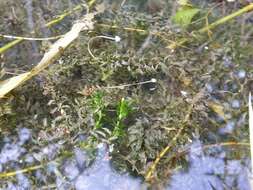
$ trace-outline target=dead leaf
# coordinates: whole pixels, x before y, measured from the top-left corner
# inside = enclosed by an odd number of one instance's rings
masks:
[[[208,107],[219,116],[226,121],[226,117],[224,109],[224,107],[220,104],[212,102],[208,102]]]

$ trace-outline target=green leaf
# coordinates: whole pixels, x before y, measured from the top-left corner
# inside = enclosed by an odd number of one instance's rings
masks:
[[[119,121],[120,120],[125,119],[129,114],[131,111],[131,103],[123,98],[122,98],[119,104],[118,105],[117,113]]]
[[[194,16],[198,13],[199,13],[200,9],[197,8],[186,7],[179,9],[176,13],[174,17],[173,15],[173,22],[181,26],[182,27],[187,28],[191,23]]]
[[[115,127],[113,131],[113,136],[117,138],[124,135],[124,129],[123,131],[124,125],[123,123],[122,123],[125,118],[130,114],[132,110],[132,106],[130,101],[129,101],[124,98],[122,98],[119,103],[117,109],[117,118],[115,123]]]

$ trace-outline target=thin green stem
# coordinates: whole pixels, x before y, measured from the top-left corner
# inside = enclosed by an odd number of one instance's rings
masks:
[[[249,12],[253,10],[253,3],[250,4],[239,10],[216,21],[207,26],[204,27],[196,31],[193,31],[192,34],[196,33],[203,34],[206,32],[210,31],[212,29],[216,28],[216,27],[225,23],[229,21],[230,20],[234,19],[234,18],[243,14]],[[175,42],[169,45],[168,48],[172,50],[176,49],[177,47],[181,46],[190,41],[190,39],[182,38],[184,39],[179,40],[179,42]]]
[[[39,165],[33,166],[19,170],[15,171],[8,172],[2,173],[0,173],[0,178],[3,178],[10,177],[14,176],[18,174],[30,172],[35,170],[40,169],[44,167],[45,166],[41,164]]]

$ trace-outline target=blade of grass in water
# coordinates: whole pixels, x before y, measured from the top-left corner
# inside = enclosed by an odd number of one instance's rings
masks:
[[[250,144],[251,160],[251,172],[253,175],[253,113],[252,106],[251,97],[251,93],[249,93],[249,128]]]
[[[253,188],[253,177],[252,179],[253,173],[253,111],[252,106],[251,95],[251,91],[249,94],[249,103],[248,101],[249,109],[249,130],[250,142],[250,146],[251,162],[251,168],[249,176],[249,183],[252,190]]]

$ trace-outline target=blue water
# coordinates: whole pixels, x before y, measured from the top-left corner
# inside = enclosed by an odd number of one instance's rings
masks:
[[[10,178],[4,178],[0,179],[0,188],[12,190],[31,189],[43,187],[46,188],[53,187],[59,189],[69,189],[74,188],[78,190],[116,190],[120,189],[132,190],[147,189],[148,185],[145,184],[141,178],[133,177],[128,173],[118,173],[111,165],[111,159],[109,153],[108,146],[102,143],[97,146],[97,155],[95,161],[89,166],[87,152],[79,148],[73,148],[73,156],[63,161],[56,161],[59,153],[64,147],[60,142],[56,143],[52,143],[38,149],[29,150],[28,145],[33,143],[31,135],[32,131],[26,128],[21,128],[17,133],[18,139],[13,135],[3,138],[0,155],[0,172],[10,171],[14,171],[38,164],[44,160],[47,160],[48,164],[44,167],[31,172],[26,172],[15,175]],[[200,140],[196,140],[192,143],[185,146],[189,151],[186,155],[186,159],[189,165],[187,169],[181,169],[175,170],[169,179],[165,189],[170,190],[211,190],[215,189],[219,190],[226,189],[250,190],[249,179],[249,158],[238,160],[231,160],[227,159],[227,153],[223,147],[219,146],[207,148],[204,152],[203,145]]]

